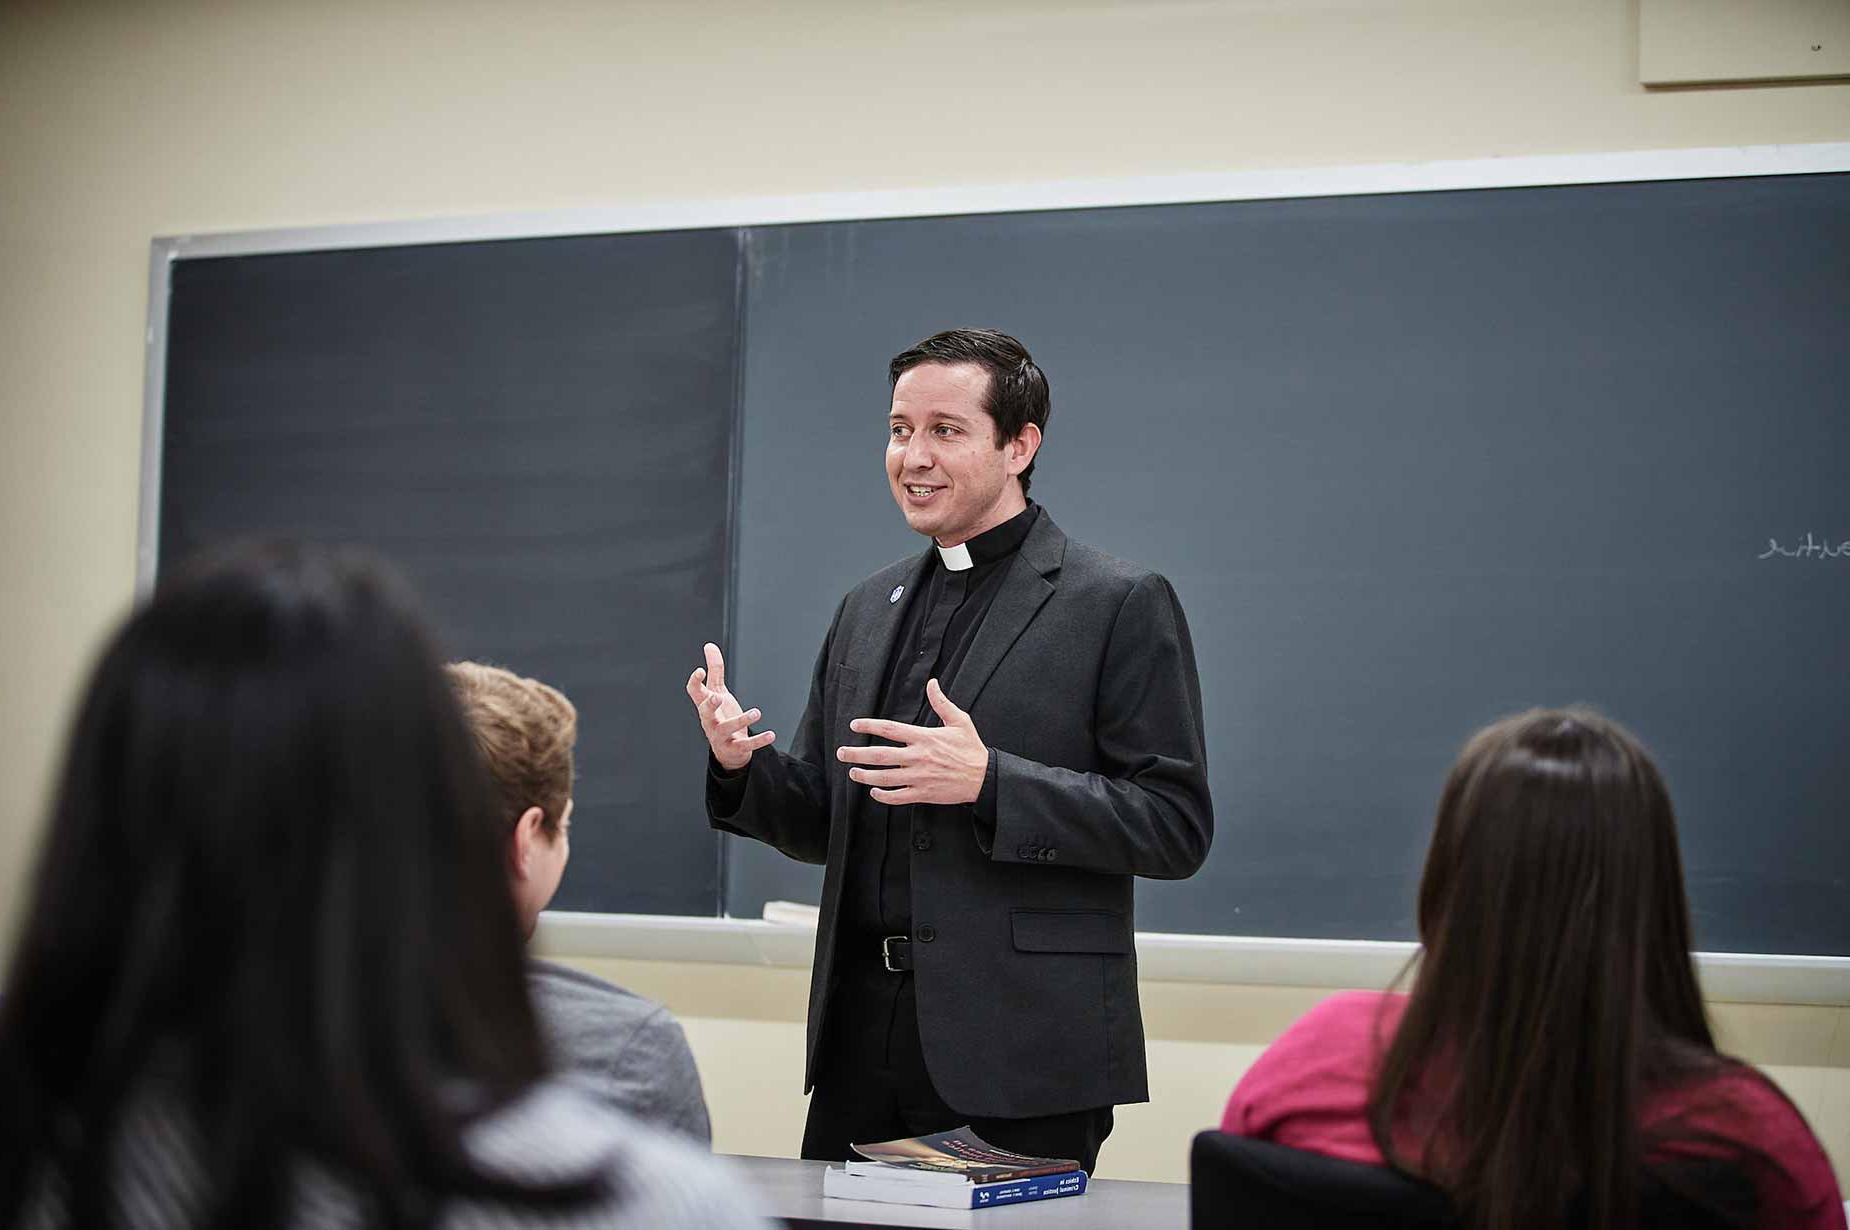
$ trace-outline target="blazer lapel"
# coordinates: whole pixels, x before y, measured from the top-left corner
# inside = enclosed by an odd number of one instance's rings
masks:
[[[1062,563],[1068,539],[1043,508],[1009,568],[969,651],[953,678],[946,683],[946,694],[958,707],[969,711],[999,664],[1056,588],[1054,580]]]
[[[911,601],[916,600],[931,556],[929,548],[916,559],[903,582],[905,592],[899,601],[880,601],[873,603],[871,612],[858,626],[843,661],[856,669],[854,687],[844,694],[845,711],[850,717],[876,716],[873,711],[901,623],[901,616]],[[868,736],[855,735],[852,742],[865,745]]]

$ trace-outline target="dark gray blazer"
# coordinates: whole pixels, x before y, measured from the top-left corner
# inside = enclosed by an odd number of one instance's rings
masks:
[[[1205,767],[1199,687],[1189,632],[1176,595],[1164,577],[1070,541],[1044,510],[1017,554],[962,666],[943,686],[995,754],[996,814],[993,842],[967,806],[915,806],[910,850],[916,998],[925,1059],[937,1091],[956,1111],[976,1117],[1031,1117],[1148,1099],[1135,958],[1132,877],[1183,878],[1198,870],[1210,847],[1212,816]],[[835,748],[869,741],[847,728],[853,717],[871,716],[904,606],[888,601],[895,585],[919,585],[930,550],[869,577],[843,599],[818,657],[806,708],[788,753],[765,748],[750,761],[745,797],[731,815],[710,788],[708,810],[715,828],[765,841],[795,859],[827,865],[810,1002],[806,1088],[814,1083],[817,1041],[836,983],[835,931],[850,830],[884,822],[866,788],[850,782]]]

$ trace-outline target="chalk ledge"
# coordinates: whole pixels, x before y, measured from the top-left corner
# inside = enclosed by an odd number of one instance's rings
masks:
[[[534,944],[546,956],[805,968],[812,962],[815,927],[801,910],[772,912],[786,921],[631,914],[549,912],[542,914]],[[1380,988],[1389,985],[1413,957],[1417,946],[1409,942],[1229,936],[1139,932],[1135,941],[1142,980],[1217,984],[1337,988]],[[1850,1005],[1850,957],[1766,954],[1696,953],[1705,998],[1718,1002]]]

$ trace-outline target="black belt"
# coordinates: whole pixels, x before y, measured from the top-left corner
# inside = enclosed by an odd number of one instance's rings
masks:
[[[881,958],[884,969],[889,972],[911,972],[914,968],[912,956],[912,940],[906,935],[885,936],[881,941]]]

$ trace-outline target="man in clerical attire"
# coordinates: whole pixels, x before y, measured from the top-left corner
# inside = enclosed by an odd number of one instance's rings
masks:
[[[826,866],[809,1011],[806,1086],[813,1089],[802,1152],[805,1158],[847,1159],[851,1145],[972,1125],[990,1143],[1029,1154],[1077,1158],[1090,1171],[1119,1104],[1148,1100],[1133,934],[1133,876],[1187,878],[1204,862],[1212,834],[1199,687],[1189,631],[1178,598],[1164,577],[1071,541],[1026,493],[1050,408],[1047,380],[1018,340],[993,330],[960,329],[934,335],[893,358],[886,467],[892,493],[910,526],[934,544],[876,573],[846,594],[823,641],[798,733],[786,753],[728,691],[717,645],[687,683],[711,749],[705,799],[715,828],[767,842],[791,857]]]

